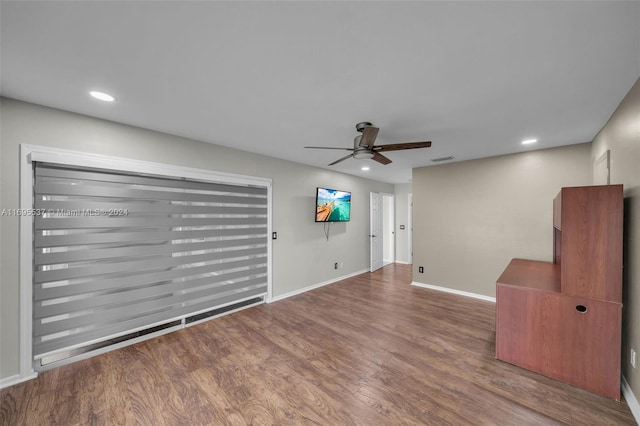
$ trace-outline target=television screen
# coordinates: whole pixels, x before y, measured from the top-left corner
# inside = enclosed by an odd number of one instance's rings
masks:
[[[351,196],[350,192],[318,187],[316,193],[316,222],[350,222]]]

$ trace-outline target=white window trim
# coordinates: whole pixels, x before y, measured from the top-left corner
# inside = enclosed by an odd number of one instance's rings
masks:
[[[267,236],[272,234],[272,179],[248,176],[145,161],[82,152],[27,144],[20,144],[20,209],[25,212],[33,209],[33,160],[71,166],[81,166],[121,171],[179,177],[204,181],[263,186],[267,188],[268,215]],[[33,236],[32,216],[21,216],[19,228],[20,236],[19,242],[20,264],[19,275],[20,293],[20,374],[13,382],[16,383],[37,377],[32,361],[32,328]],[[265,302],[270,302],[272,298],[272,240],[268,237],[267,242],[268,270],[267,297]]]

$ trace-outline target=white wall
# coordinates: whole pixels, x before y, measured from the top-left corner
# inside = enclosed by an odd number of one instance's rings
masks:
[[[19,208],[19,144],[23,143],[154,162],[260,177],[271,178],[273,182],[273,230],[278,233],[278,239],[273,242],[273,296],[275,297],[356,272],[367,270],[369,265],[369,192],[394,193],[392,185],[196,141],[8,99],[1,98],[0,113],[0,208]],[[0,296],[0,380],[17,374],[19,370],[19,324],[18,217],[1,217],[0,222],[1,241]],[[330,240],[326,240],[322,224],[314,222],[314,200],[316,185],[348,190],[353,193],[352,220],[348,223],[335,223],[331,225]],[[344,269],[334,270],[334,262],[343,262]]]
[[[495,297],[495,282],[512,258],[552,261],[552,200],[563,186],[590,185],[590,144],[579,144],[560,148],[540,150],[483,159],[413,169],[414,232],[413,237],[413,281],[491,297]],[[424,266],[424,273],[417,272],[420,266]]]

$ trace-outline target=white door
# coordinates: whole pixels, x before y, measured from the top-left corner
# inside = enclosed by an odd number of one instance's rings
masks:
[[[383,233],[382,194],[370,192],[370,197],[370,266],[370,271],[372,272],[382,267],[383,265]]]

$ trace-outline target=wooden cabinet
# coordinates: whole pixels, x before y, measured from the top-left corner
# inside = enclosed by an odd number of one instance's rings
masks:
[[[497,281],[496,288],[496,358],[531,370],[616,400],[620,400],[620,374],[623,200],[622,185],[563,188],[553,202],[553,263],[519,259],[513,259]]]

